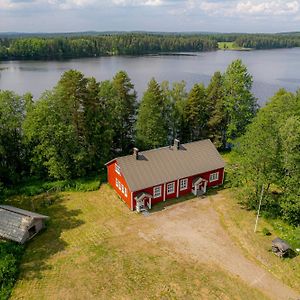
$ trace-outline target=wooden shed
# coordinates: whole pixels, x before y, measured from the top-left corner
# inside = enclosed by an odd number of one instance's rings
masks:
[[[289,252],[291,249],[291,248],[288,243],[281,239],[281,238],[277,238],[272,241],[272,250],[277,256],[282,257],[283,257],[289,254]]]
[[[14,241],[23,244],[27,241],[32,238],[40,231],[45,227],[45,221],[50,217],[25,210],[10,206],[4,205],[0,205],[0,238]]]

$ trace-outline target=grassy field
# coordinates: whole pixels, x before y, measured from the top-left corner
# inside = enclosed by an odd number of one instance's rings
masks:
[[[47,229],[28,244],[22,263],[20,276],[12,295],[12,299],[265,299],[264,295],[235,277],[215,266],[196,263],[191,259],[187,259],[169,250],[163,242],[141,239],[138,234],[139,228],[148,218],[130,211],[117,197],[111,188],[104,183],[98,192],[70,192],[52,196],[51,200],[42,195],[29,198],[24,196],[12,198],[11,203],[25,208],[32,208],[51,217]]]
[[[243,51],[250,50],[252,49],[240,47],[238,46],[233,42],[218,42],[218,48],[221,50],[230,50]]]
[[[258,226],[256,234],[254,232],[254,228],[256,216],[254,211],[250,211],[241,208],[239,204],[232,198],[233,190],[223,190],[222,193],[226,197],[227,201],[218,204],[216,208],[221,218],[222,224],[235,242],[240,246],[247,257],[271,272],[276,277],[289,286],[300,292],[300,256],[292,258],[280,259],[271,252],[271,241],[278,236],[285,239],[295,248],[300,246],[300,228],[295,229],[279,221],[267,221],[261,217],[259,220]],[[270,231],[271,235],[267,236],[263,232],[264,227]]]

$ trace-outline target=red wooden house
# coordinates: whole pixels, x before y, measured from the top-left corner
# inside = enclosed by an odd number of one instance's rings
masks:
[[[152,205],[167,199],[176,198],[191,193],[198,195],[206,193],[207,188],[223,184],[225,163],[215,147],[210,140],[205,140],[182,144],[176,139],[173,144],[175,145],[156,149],[140,152],[135,147],[133,155],[115,158],[106,164],[108,172],[108,181],[118,194],[131,210],[137,209],[139,211],[146,207],[150,209]]]

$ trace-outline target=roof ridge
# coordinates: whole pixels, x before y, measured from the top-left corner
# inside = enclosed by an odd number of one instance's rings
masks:
[[[142,154],[154,151],[166,149],[173,147],[175,145],[167,145],[169,146],[164,146],[147,150],[141,151],[138,152],[141,154]],[[182,144],[180,144],[181,146],[188,145],[192,144],[197,143],[208,141],[210,141],[212,143],[210,139],[202,139],[204,140],[199,140],[186,143]],[[133,156],[131,155],[133,154],[129,154],[127,155],[121,156],[113,158],[113,159],[106,163],[107,164],[108,164],[113,161],[119,159],[129,157]]]

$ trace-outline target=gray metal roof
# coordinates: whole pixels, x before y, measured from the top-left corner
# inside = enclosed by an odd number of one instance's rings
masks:
[[[216,148],[210,140],[203,140],[180,145],[178,150],[174,147],[165,147],[147,151],[141,152],[140,151],[138,160],[132,155],[117,158],[117,162],[121,168],[121,172],[125,178],[128,185],[131,191],[137,191],[149,187],[194,175],[225,167],[225,163]]]
[[[290,249],[290,247],[288,243],[280,238],[277,237],[277,238],[272,241],[273,245],[274,245],[281,251],[288,251],[286,250]]]
[[[50,217],[43,215],[37,213],[22,209],[7,205],[0,205],[0,208],[4,209],[8,211],[14,212],[21,215],[27,216],[38,219],[47,219]]]
[[[35,219],[46,219],[49,217],[31,212],[13,207],[12,206],[0,205],[0,237],[22,243],[25,235],[27,234],[27,231]]]

